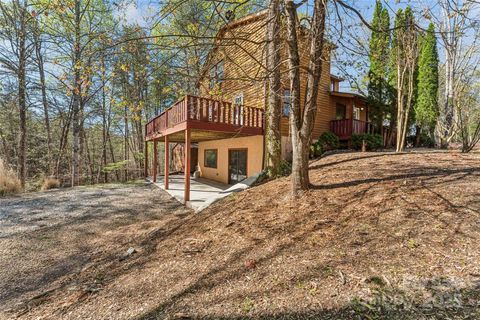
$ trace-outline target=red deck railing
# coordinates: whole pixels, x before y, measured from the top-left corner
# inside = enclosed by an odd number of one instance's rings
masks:
[[[188,95],[183,98],[154,118],[146,124],[146,138],[156,135],[162,135],[165,131],[185,122],[197,123],[212,124],[212,130],[216,125],[226,125],[233,130],[240,130],[243,128],[255,128],[260,129],[263,133],[264,125],[264,110],[260,108],[256,107],[235,105],[229,102],[222,101],[209,98]]]
[[[371,123],[363,121],[352,119],[345,119],[341,120],[334,120],[330,121],[330,131],[337,135],[341,139],[347,139],[351,138],[352,134],[369,133],[372,131]]]

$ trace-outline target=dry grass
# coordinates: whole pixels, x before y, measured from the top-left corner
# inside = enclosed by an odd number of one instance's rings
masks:
[[[46,177],[48,178],[44,178],[41,184],[41,190],[44,191],[52,189],[55,189],[60,187],[60,182],[58,179],[50,177]]]
[[[73,258],[59,249],[59,245],[83,250],[86,261],[75,263],[75,270],[58,277],[55,285],[46,285],[23,295],[26,307],[20,317],[27,319],[174,319],[178,318],[223,319],[261,318],[294,319],[480,319],[480,167],[480,154],[423,152],[404,154],[376,153],[357,153],[332,155],[310,164],[312,188],[294,202],[289,197],[289,178],[283,178],[257,186],[227,198],[198,215],[182,215],[168,214],[153,220],[102,228],[97,219],[91,221],[96,231],[95,235],[72,235],[71,230],[81,230],[80,222],[58,229],[66,238],[60,238],[48,230],[34,234],[42,237],[42,255],[60,257],[50,269],[63,271]],[[171,205],[160,192],[148,199],[138,192],[121,201],[137,208],[139,215]],[[24,263],[33,263],[38,260],[21,238],[18,242],[10,241],[3,256],[29,257]],[[138,252],[125,259],[119,259],[131,246]],[[124,208],[108,207],[113,212],[105,216],[113,217]],[[105,198],[104,202],[116,206],[118,200]],[[36,278],[45,279],[45,274],[38,274]],[[89,212],[97,210],[88,206]]]
[[[8,168],[2,159],[0,159],[0,196],[4,195],[17,193],[22,190],[21,183],[14,170]]]

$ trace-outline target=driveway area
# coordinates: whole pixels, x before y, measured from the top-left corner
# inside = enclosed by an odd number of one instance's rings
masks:
[[[10,319],[23,314],[53,297],[57,291],[67,291],[71,293],[70,298],[62,302],[66,308],[86,298],[89,294],[97,292],[114,275],[120,276],[132,268],[140,267],[153,249],[148,237],[159,239],[189,216],[190,211],[161,190],[150,184],[140,183],[133,185],[109,185],[98,187],[85,187],[26,194],[16,197],[0,199],[0,319]]]

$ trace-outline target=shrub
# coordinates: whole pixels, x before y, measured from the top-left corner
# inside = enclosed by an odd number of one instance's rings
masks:
[[[376,150],[382,148],[383,146],[382,136],[377,134],[371,134],[366,133],[362,134],[353,134],[352,137],[352,144],[353,148],[357,150],[361,150],[362,148],[363,140],[365,143],[367,151],[368,150]]]
[[[320,144],[322,151],[326,151],[335,149],[339,148],[339,140],[338,136],[331,132],[324,132],[319,138],[318,142],[316,143]]]
[[[21,183],[15,172],[11,169],[7,167],[4,163],[2,159],[0,159],[0,196],[4,196],[2,195],[17,193],[21,191]]]
[[[321,156],[321,155],[323,152],[323,150],[320,142],[318,141],[314,143],[310,146],[310,158],[315,158]]]
[[[291,174],[292,168],[291,163],[283,159],[280,165],[280,175],[283,176],[287,176]]]
[[[323,152],[331,150],[338,149],[340,144],[338,136],[331,132],[324,132],[315,143],[313,143],[310,147],[310,157],[313,158],[321,156]]]
[[[42,183],[41,186],[41,190],[43,191],[58,188],[60,187],[60,182],[58,179],[52,178],[44,178]]]

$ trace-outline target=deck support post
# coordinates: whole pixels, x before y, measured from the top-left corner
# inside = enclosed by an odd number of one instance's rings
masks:
[[[168,135],[165,135],[164,151],[165,158],[164,165],[165,163],[164,174],[164,186],[166,190],[169,188],[169,162],[170,158],[169,153],[169,140]]]
[[[191,139],[190,130],[187,128],[185,131],[185,144],[184,157],[185,155],[184,164],[185,183],[184,194],[184,199],[185,203],[190,200],[190,165],[191,159],[190,161],[191,155],[190,157],[191,149],[190,151],[191,143]]]
[[[147,178],[148,176],[148,145],[148,141],[145,141],[144,150],[144,177]]]
[[[157,141],[155,138],[154,142],[154,146],[153,150],[154,154],[153,161],[153,182],[156,182],[157,180],[157,146]]]

